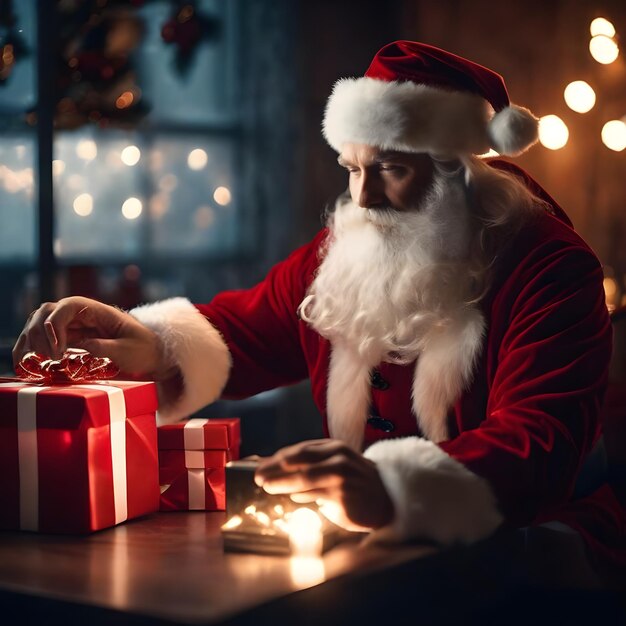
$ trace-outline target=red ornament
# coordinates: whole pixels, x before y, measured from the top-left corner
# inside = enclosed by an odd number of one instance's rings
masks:
[[[192,5],[185,5],[171,18],[162,26],[161,33],[162,39],[167,43],[173,43],[177,45],[180,53],[184,56],[190,55],[202,38],[210,35],[210,29],[207,29],[201,17],[197,14]]]

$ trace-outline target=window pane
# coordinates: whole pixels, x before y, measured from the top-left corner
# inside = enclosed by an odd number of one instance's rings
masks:
[[[113,130],[99,131],[87,128],[76,132],[59,133],[56,139],[54,168],[56,224],[55,251],[59,259],[69,261],[126,261],[175,255],[194,259],[230,255],[242,252],[241,245],[245,240],[238,211],[237,181],[234,176],[234,138],[193,138],[189,135],[172,134],[154,140],[139,133]]]
[[[187,125],[230,124],[235,121],[238,111],[236,104],[236,16],[238,2],[234,0],[199,0],[195,4],[198,14],[206,18],[219,20],[216,34],[201,38],[191,54],[189,66],[184,69],[177,68],[175,63],[177,48],[176,43],[164,44],[161,32],[163,26],[172,16],[172,2],[148,2],[139,12],[145,19],[145,31],[143,41],[136,54],[139,82],[146,102],[150,108],[149,123],[179,123]],[[206,27],[203,32],[210,33]]]
[[[150,199],[149,207],[152,249],[155,254],[200,257],[225,255],[244,251],[236,249],[240,239],[239,234],[236,185],[233,174],[233,140],[180,137],[170,136],[156,141],[152,153],[153,176],[155,192]]]
[[[53,169],[54,173],[56,225],[55,253],[59,259],[74,259],[87,258],[92,262],[98,258],[109,259],[113,257],[134,258],[141,252],[142,232],[144,217],[145,187],[142,183],[142,167],[125,165],[122,159],[122,151],[129,146],[135,145],[132,135],[121,131],[100,132],[88,127],[74,133],[59,133],[55,140]]]
[[[32,135],[24,135],[4,136],[0,146],[0,225],[0,264],[9,262],[34,263],[36,242],[33,162],[35,145]]]

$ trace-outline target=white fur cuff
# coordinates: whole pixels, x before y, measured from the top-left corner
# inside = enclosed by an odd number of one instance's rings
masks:
[[[503,519],[497,508],[495,497],[488,483],[448,455],[434,443],[417,437],[379,441],[364,452],[366,457],[377,464],[383,482],[395,506],[395,519],[389,526],[373,531],[372,540],[399,541],[415,538],[433,540],[443,545],[458,543],[472,543],[488,536],[500,525]]]
[[[171,423],[188,416],[218,398],[228,379],[231,363],[229,350],[217,329],[185,298],[174,298],[151,304],[143,305],[130,311],[131,315],[158,335],[162,342],[166,359],[171,363],[177,365],[182,375],[183,389],[179,396],[173,397],[164,384],[159,386],[159,406],[158,419],[159,423]]]

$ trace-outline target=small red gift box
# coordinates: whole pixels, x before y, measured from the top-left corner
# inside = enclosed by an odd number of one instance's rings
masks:
[[[238,418],[225,418],[223,419],[191,419],[181,423],[162,426],[158,428],[159,463],[159,474],[161,489],[160,511],[197,510],[225,510],[225,466],[228,461],[239,458],[240,426]]]
[[[18,529],[51,533],[87,533],[113,526],[121,522],[158,510],[159,493],[156,421],[157,396],[154,383],[122,381],[46,386],[11,381],[0,383],[0,529]]]

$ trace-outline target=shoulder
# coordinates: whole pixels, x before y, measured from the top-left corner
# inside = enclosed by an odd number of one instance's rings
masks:
[[[511,263],[532,266],[536,265],[549,266],[550,262],[561,258],[576,259],[587,264],[591,268],[601,269],[601,263],[589,246],[574,228],[546,210],[530,218],[513,238],[502,258],[503,264]]]
[[[501,282],[514,275],[517,280],[524,271],[534,275],[538,272],[556,272],[560,274],[586,270],[593,273],[602,271],[600,262],[589,246],[574,228],[571,221],[565,212],[552,196],[522,168],[501,159],[489,160],[489,166],[504,172],[520,180],[542,204],[542,209],[530,217],[513,237],[504,245],[496,263],[496,282]]]
[[[520,231],[497,262],[492,290],[483,305],[493,330],[499,328],[494,337],[507,333],[517,337],[522,336],[529,325],[536,325],[536,333],[547,328],[557,334],[567,328],[578,328],[578,332],[592,334],[606,331],[608,317],[603,286],[603,272],[601,264],[589,247],[574,230],[550,214],[546,213],[532,220]]]
[[[572,223],[569,217],[556,200],[526,171],[517,165],[502,159],[497,158],[485,160],[490,167],[515,178],[523,183],[533,195],[550,207],[553,215],[559,220],[570,227],[572,227]]]

